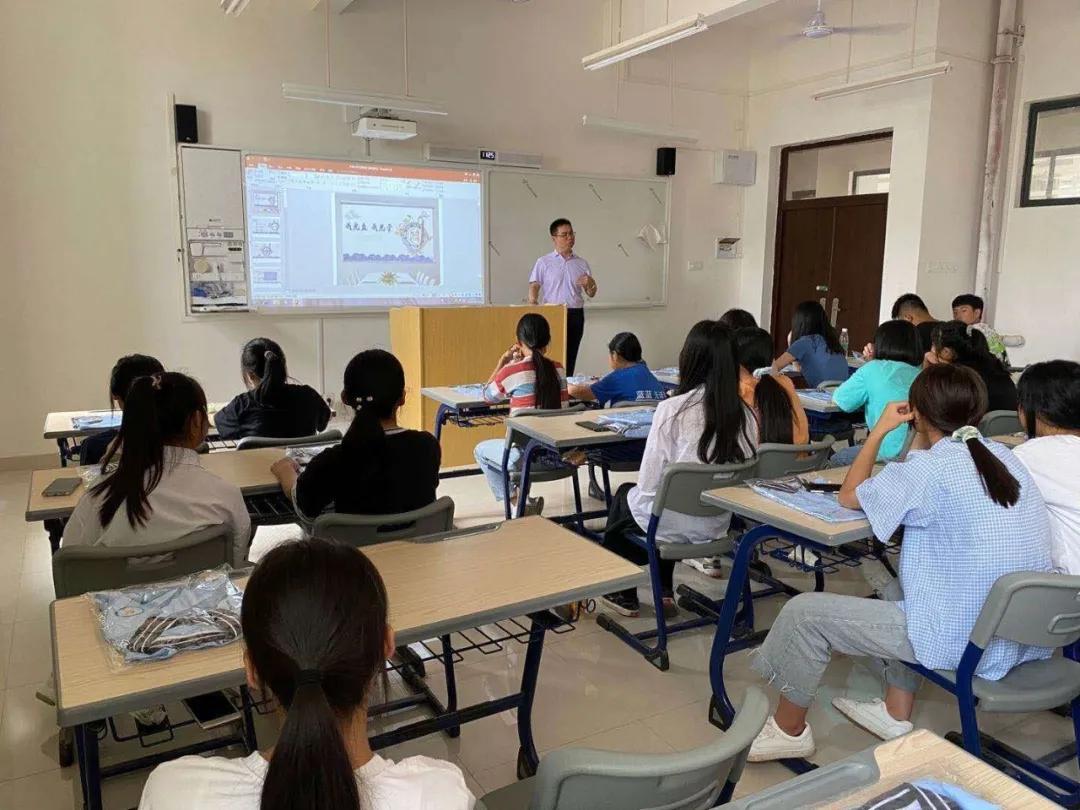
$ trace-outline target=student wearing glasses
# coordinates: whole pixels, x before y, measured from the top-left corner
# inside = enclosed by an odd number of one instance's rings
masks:
[[[553,252],[540,257],[536,262],[529,279],[528,302],[535,305],[541,303],[567,306],[567,335],[566,370],[569,377],[574,374],[578,350],[584,330],[584,296],[592,298],[596,295],[597,285],[591,274],[591,269],[587,261],[574,253],[575,235],[572,224],[566,218],[560,218],[551,223],[549,231],[555,248]]]

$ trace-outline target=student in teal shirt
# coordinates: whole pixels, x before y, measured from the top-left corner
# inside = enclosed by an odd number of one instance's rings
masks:
[[[889,403],[906,401],[912,383],[920,372],[922,359],[918,332],[910,322],[903,320],[891,320],[880,325],[874,335],[872,358],[833,392],[833,402],[846,412],[853,412],[865,408],[867,426],[872,429]],[[878,455],[878,461],[893,459],[900,454],[907,436],[908,425],[901,425],[889,433],[882,442]],[[835,454],[830,463],[834,466],[843,466],[852,463],[861,446],[851,446]]]

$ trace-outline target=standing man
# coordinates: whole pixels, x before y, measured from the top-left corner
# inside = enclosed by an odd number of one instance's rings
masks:
[[[551,223],[549,230],[555,248],[553,252],[540,257],[536,262],[529,279],[529,304],[559,304],[567,307],[567,376],[574,375],[577,356],[584,329],[583,293],[592,299],[596,294],[597,286],[586,260],[574,254],[575,236],[572,224],[566,218],[560,218]]]

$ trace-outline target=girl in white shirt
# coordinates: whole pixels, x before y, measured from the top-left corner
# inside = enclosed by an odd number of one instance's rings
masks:
[[[1022,375],[1018,386],[1019,418],[1030,439],[1014,449],[1014,453],[1025,465],[1045,499],[1049,514],[1051,533],[1051,553],[1055,569],[1062,573],[1080,575],[1080,364],[1066,360],[1056,360],[1030,365]]]
[[[145,785],[139,810],[396,810],[471,810],[475,803],[460,770],[452,764],[418,756],[395,763],[372,752],[368,742],[367,709],[375,681],[395,647],[393,630],[388,626],[388,602],[384,584],[375,566],[360,552],[348,546],[313,539],[278,546],[261,559],[246,585],[242,608],[247,683],[275,697],[286,715],[275,747],[240,759],[187,756],[155,768]]]
[[[196,449],[205,441],[209,424],[205,394],[197,381],[181,373],[164,372],[134,379],[125,398],[122,424],[117,437],[102,460],[103,471],[115,460],[116,469],[97,482],[78,503],[64,531],[62,545],[138,546],[168,542],[209,526],[225,525],[234,538],[234,566],[244,564],[250,539],[250,519],[239,489],[201,467]]]
[[[658,405],[647,440],[636,484],[623,484],[614,497],[602,545],[638,565],[648,564],[648,553],[628,537],[646,533],[664,469],[676,462],[722,464],[746,461],[754,457],[759,436],[753,412],[743,403],[739,391],[739,372],[732,330],[719,321],[702,320],[690,330],[679,357],[679,385],[673,396]],[[707,543],[725,535],[730,523],[730,514],[703,518],[666,510],[658,528],[659,542]],[[635,588],[605,595],[601,600],[605,607],[625,616],[637,616],[640,609]],[[672,594],[674,561],[661,561],[661,582],[664,593],[664,612],[674,612]]]

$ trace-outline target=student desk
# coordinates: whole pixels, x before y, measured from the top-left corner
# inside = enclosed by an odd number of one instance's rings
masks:
[[[546,609],[642,583],[645,579],[639,567],[540,517],[532,518],[413,541],[388,542],[362,549],[382,574],[389,595],[390,619],[399,645],[407,645],[527,615],[530,623],[520,640],[527,641],[520,693],[461,708],[456,707],[452,678],[448,682],[450,705],[432,717],[371,737],[375,749],[457,727],[463,723],[517,708],[519,775],[533,775],[538,763],[530,719],[546,630],[561,623]],[[50,610],[57,698],[57,722],[62,727],[75,727],[85,774],[86,807],[99,810],[101,775],[97,736],[87,725],[122,712],[244,684],[241,644],[178,654],[172,660],[120,666],[111,662],[89,601],[84,596],[54,601]],[[453,661],[452,649],[444,657]]]
[[[509,412],[509,401],[489,403],[480,396],[478,383],[476,392],[464,393],[453,386],[425,387],[421,389],[422,396],[438,403],[433,432],[437,440],[441,441],[443,426],[449,422],[461,428],[483,427],[501,424]],[[440,478],[460,477],[481,474],[480,468],[470,467],[440,472]]]
[[[1028,437],[1024,434],[1015,434],[1000,435],[991,437],[992,440],[1011,448],[1014,448],[1024,443]]]
[[[265,496],[280,496],[280,486],[269,467],[286,454],[284,448],[258,448],[244,451],[230,451],[201,455],[200,460],[204,468],[240,488],[251,509],[256,506],[255,517],[262,517],[265,510],[272,509],[267,517],[278,516],[296,520],[291,506],[286,510]],[[44,497],[41,492],[53,481],[59,478],[75,477],[86,467],[37,470],[31,473],[25,518],[27,522],[46,521],[54,551],[58,545],[64,524],[85,492],[86,484],[82,482],[72,495],[61,497]],[[263,518],[262,523],[272,522]]]
[[[651,371],[656,378],[664,387],[668,392],[678,387],[679,380],[679,376],[677,368],[665,368],[661,369],[655,369]]]
[[[96,417],[107,418],[120,415],[122,411],[112,410],[86,410],[67,412],[49,412],[46,416],[43,431],[43,438],[56,440],[59,451],[61,466],[65,466],[78,450],[78,445],[71,440],[82,438],[112,429],[116,429],[117,425],[107,424],[100,426],[88,425],[81,428],[76,427],[74,419],[84,417]],[[208,438],[212,439],[216,438],[216,431],[213,424],[213,415],[227,403],[209,403],[208,410],[211,420],[210,432]]]
[[[823,572],[857,564],[859,558],[872,552],[871,546],[864,552],[839,547],[860,541],[873,542],[873,532],[867,519],[831,523],[795,510],[758,494],[744,484],[706,491],[702,495],[703,502],[729,510],[735,515],[758,523],[738,540],[733,565],[720,612],[710,658],[710,677],[713,695],[710,705],[710,720],[724,729],[730,725],[735,713],[725,688],[723,667],[741,598],[748,581],[750,564],[755,550],[765,541],[777,538],[798,547],[808,548],[820,559],[816,566],[799,566],[816,573],[816,590],[824,589]],[[847,474],[849,466],[806,473],[799,477],[841,483]],[[743,608],[749,629],[753,630],[752,599]]]
[[[532,464],[541,450],[559,456],[571,450],[581,450],[595,454],[594,460],[602,467],[605,494],[610,502],[610,485],[607,464],[614,462],[640,460],[645,444],[645,438],[632,438],[610,431],[594,431],[579,425],[582,421],[595,421],[596,413],[579,411],[562,415],[509,417],[507,429],[527,438],[521,457],[519,492],[516,517],[521,517],[527,500]],[[573,477],[577,514],[563,518],[577,521],[579,531],[584,531],[583,520],[606,515],[607,509],[586,513],[581,508],[580,492],[576,473]],[[511,518],[509,495],[511,488],[508,461],[510,445],[508,441],[503,458],[504,501],[507,519]],[[644,406],[629,406],[624,408],[604,409],[603,415],[642,410]]]
[[[1057,806],[978,758],[927,730],[917,730],[903,736],[871,747],[862,752],[725,805],[732,810],[786,810],[797,807],[814,807],[823,810],[840,810],[860,806],[902,782],[925,779],[950,783],[1007,810],[1040,810]]]

